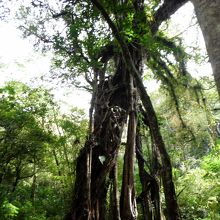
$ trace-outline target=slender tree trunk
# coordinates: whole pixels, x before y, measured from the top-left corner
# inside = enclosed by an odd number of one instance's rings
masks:
[[[146,220],[161,220],[160,198],[160,192],[159,185],[156,178],[156,172],[152,171],[155,173],[151,174],[147,173],[145,169],[144,170],[144,166],[146,162],[142,155],[142,147],[140,134],[138,129],[136,140],[136,155],[138,162],[140,180],[142,187],[142,192],[141,194],[138,198],[140,201],[142,205],[144,218]],[[154,169],[153,167],[150,169]]]
[[[198,21],[202,31],[204,37],[207,50],[212,67],[217,89],[220,97],[220,22],[219,24],[220,18],[220,0],[191,0],[191,1],[194,5],[194,6]]]
[[[152,104],[151,100],[141,82],[140,83],[138,77],[137,79],[137,83],[139,87],[140,95],[144,108],[146,112],[146,117],[148,126],[149,126],[152,137],[153,142],[155,146],[159,151],[162,163],[162,167],[161,174],[164,191],[165,197],[167,218],[170,220],[177,220],[181,219],[179,207],[177,201],[177,200],[172,174],[172,167],[169,155],[168,154],[162,137],[160,131],[158,122],[157,117]]]
[[[22,163],[20,158],[17,160],[19,160],[16,165],[15,175],[16,173],[15,178],[15,180],[12,187],[12,192],[15,192],[17,185],[20,179],[21,171],[21,165]]]
[[[135,147],[136,127],[136,112],[132,111],[129,115],[128,131],[127,142],[124,159],[123,178],[121,197],[121,216],[122,220],[132,220],[137,219],[137,211],[135,194],[134,177],[134,161]]]
[[[118,167],[117,163],[116,163],[111,172],[111,173],[110,177],[112,181],[112,185],[110,203],[110,219],[113,220],[121,220],[120,213],[119,197],[118,180]]]
[[[20,178],[20,170],[17,170],[16,168],[16,175],[14,183],[13,182],[12,192],[15,192],[16,188]]]
[[[35,205],[36,200],[36,196],[37,182],[37,174],[36,176],[37,171],[36,156],[34,153],[33,166],[33,176],[31,189],[31,193],[30,197],[32,202],[34,214],[36,211],[36,203]]]
[[[63,145],[62,143],[63,151],[65,159],[66,162],[69,170],[69,172],[71,172],[71,168],[68,156],[67,148],[66,143],[63,143]],[[55,122],[56,128],[60,138],[62,137],[62,135],[59,125],[57,117],[55,110],[55,108],[53,108],[54,124]]]
[[[52,154],[53,154],[57,169],[58,175],[61,177],[62,174],[61,173],[60,165],[56,152],[54,147],[52,150]]]
[[[153,220],[153,218],[152,209],[149,207],[151,206],[150,191],[149,187],[150,183],[149,179],[147,178],[147,174],[144,168],[144,161],[140,154],[141,152],[142,154],[142,147],[139,132],[138,133],[136,139],[136,157],[138,162],[139,174],[142,190],[141,194],[138,196],[137,201],[137,202],[141,203],[142,208],[143,212],[144,220]]]
[[[35,205],[34,202],[35,204],[36,192],[36,186],[37,182],[36,169],[36,159],[34,155],[33,173],[34,173],[32,181],[31,194],[30,198],[31,198],[33,204]]]

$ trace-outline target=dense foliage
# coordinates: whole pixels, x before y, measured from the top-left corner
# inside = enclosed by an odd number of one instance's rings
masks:
[[[77,155],[85,140],[87,127],[87,122],[81,110],[73,109],[70,114],[61,115],[57,106],[50,92],[42,88],[31,88],[19,82],[10,82],[1,88],[1,99],[0,103],[1,109],[1,177],[0,189],[1,193],[1,204],[0,213],[1,219],[62,219],[69,207],[74,176],[74,166]],[[189,127],[194,131],[197,143],[188,141],[189,131],[180,128],[180,122],[177,115],[173,114],[174,108],[165,97],[160,101],[162,97],[154,93],[154,99],[157,104],[158,112],[161,116],[160,121],[165,139],[169,144],[169,151],[172,156],[174,174],[178,197],[183,219],[219,219],[220,193],[219,176],[220,172],[219,143],[213,144],[212,133],[208,128],[206,113],[215,120],[218,115],[206,111],[197,103],[192,104],[190,109],[182,114]],[[150,140],[145,140],[144,151],[146,160],[151,159],[148,155]],[[122,174],[123,149],[119,155],[119,175]],[[209,93],[209,109],[218,97]],[[137,175],[136,180],[137,189],[142,189]],[[119,185],[121,180],[119,176]]]
[[[181,108],[181,114],[186,127],[182,127],[180,119],[173,106],[173,103],[165,92],[163,95],[158,91],[153,94],[155,106],[159,114],[160,121],[163,135],[165,138],[172,161],[174,177],[177,190],[178,199],[183,219],[218,219],[220,216],[219,210],[220,206],[219,187],[219,164],[219,134],[217,130],[219,119],[219,111],[216,105],[218,102],[218,96],[216,90],[210,86],[211,81],[207,77],[203,85],[209,90],[202,90],[203,102],[201,103],[197,102],[196,97],[190,96],[188,91],[183,92],[180,104],[188,108]],[[147,155],[147,150],[145,154]]]
[[[0,129],[0,150],[1,161],[0,176],[0,189],[1,193],[0,200],[0,219],[61,219],[69,205],[72,184],[74,177],[74,162],[80,149],[84,142],[87,128],[87,122],[82,111],[75,108],[67,115],[62,115],[50,92],[42,88],[31,88],[24,84],[19,82],[10,82],[0,89]]]

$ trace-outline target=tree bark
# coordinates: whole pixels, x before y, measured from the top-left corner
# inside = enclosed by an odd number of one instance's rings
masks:
[[[219,24],[220,18],[220,0],[191,0],[191,1],[194,5],[195,10],[197,18],[203,34],[207,50],[209,57],[210,62],[212,66],[214,78],[215,80],[219,96],[220,96],[220,22]]]
[[[112,185],[110,203],[110,215],[109,219],[114,220],[121,220],[120,213],[119,195],[118,182],[118,167],[117,163],[116,163],[111,172],[110,177],[112,181]]]
[[[172,167],[169,155],[168,154],[162,137],[160,131],[159,126],[155,112],[149,96],[144,88],[140,82],[139,86],[141,99],[145,109],[148,120],[148,122],[153,141],[159,151],[161,157],[162,165],[162,175],[161,173],[163,185],[165,197],[167,216],[169,220],[177,220],[181,219],[178,205],[177,200],[172,174]]]
[[[154,35],[157,31],[162,22],[165,21],[170,18],[172,14],[173,14],[189,0],[164,0],[164,2],[163,3],[155,13],[153,16],[154,17],[153,21],[151,25],[151,30]]]
[[[87,219],[104,220],[106,217],[106,198],[109,185],[109,181],[106,179],[109,174],[115,165],[120,144],[122,132],[127,119],[128,105],[128,96],[127,87],[128,87],[126,78],[125,65],[121,58],[119,57],[118,65],[114,77],[110,77],[102,83],[98,85],[95,102],[94,125],[94,130],[86,143],[77,160],[75,185],[74,190],[73,197],[72,212],[69,219],[78,219],[76,220]]]
[[[150,174],[145,170],[144,166],[147,161],[145,161],[142,155],[142,146],[140,133],[138,128],[136,139],[136,156],[138,163],[140,180],[142,187],[142,192],[139,196],[138,199],[140,202],[142,206],[144,218],[146,220],[161,220],[160,198],[160,194],[159,185],[157,181],[156,176],[157,170],[153,170],[155,169],[153,164],[151,164],[152,167],[150,168],[152,173]]]
[[[133,220],[137,219],[137,211],[135,194],[134,177],[134,163],[135,147],[136,127],[136,112],[132,111],[129,115],[128,133],[127,138],[127,144],[125,152],[124,161],[123,175],[123,179],[121,197],[121,219],[124,220]]]
[[[111,110],[116,111],[116,106],[128,112],[128,106],[123,106],[122,100],[117,96],[122,96],[124,100],[129,100],[127,94],[120,90],[116,90],[112,93],[113,88],[109,88],[106,93],[102,94],[100,98],[104,98],[104,102],[99,98],[95,101],[101,101],[101,106],[96,107],[94,122],[94,140],[88,144],[87,150],[85,147],[85,152],[92,146],[93,150],[92,156],[91,185],[91,207],[85,205],[89,194],[78,190],[86,191],[86,187],[83,188],[83,181],[87,177],[82,172],[86,172],[86,165],[83,166],[87,158],[81,154],[82,160],[77,162],[76,192],[74,194],[75,197],[73,207],[73,219],[90,219],[89,215],[92,215],[92,219],[105,219],[105,202],[107,191],[106,178],[115,163],[117,151],[119,147],[122,130],[126,114],[120,111],[119,114],[120,123],[114,121],[114,115],[111,115]],[[156,115],[153,108],[151,101],[146,91],[141,78],[142,70],[139,65],[142,61],[142,48],[136,41],[132,42],[131,48],[137,48],[137,50],[130,49],[128,44],[124,42],[124,40],[108,14],[102,6],[97,0],[90,0],[101,13],[111,29],[122,50],[122,56],[120,60],[122,64],[118,70],[118,75],[114,76],[112,81],[107,82],[108,85],[116,85],[120,87],[120,81],[127,82],[122,79],[129,75],[134,81],[150,121],[149,125],[153,140],[161,155],[163,167],[163,174],[162,176],[168,215],[168,220],[179,220],[180,218],[178,206],[175,193],[174,185],[172,179],[172,169],[169,156],[167,153],[159,128]],[[136,219],[135,202],[135,197],[133,183],[133,164],[136,124],[136,116],[134,110],[129,113],[129,134],[127,146],[129,146],[126,151],[125,156],[124,181],[122,189],[122,199],[127,198],[122,203],[121,207],[122,219]],[[104,162],[100,164],[100,156],[104,157]],[[84,213],[85,207],[88,207],[88,211]],[[129,159],[132,161],[129,166]],[[126,83],[125,90],[128,86]]]

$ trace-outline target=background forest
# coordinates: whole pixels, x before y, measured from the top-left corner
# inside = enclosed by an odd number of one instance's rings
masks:
[[[212,220],[220,220],[220,108],[219,97],[216,87],[217,81],[210,75],[203,76],[191,74],[190,62],[197,67],[208,62],[207,54],[203,54],[199,41],[187,46],[182,36],[186,29],[180,34],[173,30],[172,15],[188,1],[77,1],[38,1],[11,1],[0,6],[2,21],[7,22],[13,10],[15,10],[14,18],[24,37],[29,39],[34,45],[36,50],[42,53],[52,52],[51,69],[41,81],[47,80],[46,85],[63,81],[63,87],[72,87],[72,94],[79,89],[84,89],[92,96],[90,109],[82,110],[77,107],[77,103],[73,104],[70,110],[64,111],[51,90],[44,86],[35,86],[15,80],[5,82],[0,89],[0,220],[35,220],[86,219],[115,220],[124,219],[157,220],[161,219]],[[194,15],[191,22],[193,26],[200,28]],[[169,203],[173,198],[175,207],[170,207]],[[0,69],[4,70],[4,66],[1,61]],[[141,87],[150,94],[145,94]]]

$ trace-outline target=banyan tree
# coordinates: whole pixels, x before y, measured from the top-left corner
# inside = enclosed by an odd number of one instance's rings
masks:
[[[34,35],[40,41],[52,46],[55,53],[55,64],[62,70],[60,75],[65,80],[70,80],[79,86],[86,87],[92,94],[91,105],[89,113],[90,120],[87,140],[80,152],[76,164],[76,175],[73,189],[71,209],[65,218],[71,220],[91,219],[98,220],[110,219],[119,220],[127,220],[138,219],[138,210],[140,210],[144,219],[161,220],[164,216],[170,220],[180,220],[181,216],[177,201],[177,197],[173,181],[171,161],[161,134],[157,116],[147,90],[144,85],[145,69],[151,70],[155,78],[161,82],[172,98],[178,116],[183,128],[188,129],[180,114],[179,103],[176,88],[181,87],[189,90],[191,77],[187,71],[185,64],[187,57],[180,40],[169,39],[158,27],[188,1],[184,0],[167,0],[163,1],[153,0],[149,1],[139,0],[64,0],[54,3],[47,1],[32,1],[32,6],[35,11],[35,22],[29,23],[32,18],[28,16],[30,8],[23,9],[21,14],[27,18],[27,24],[21,27],[26,35]],[[143,149],[143,133],[148,134],[150,141],[149,145],[150,153],[146,159]],[[119,181],[118,173],[119,155],[124,152],[123,165],[123,171]],[[135,183],[136,173],[140,176],[141,192],[137,192]],[[85,81],[83,85],[76,81],[77,77]],[[165,202],[165,206],[161,206],[162,194]],[[192,132],[188,130],[189,135],[193,136]]]

